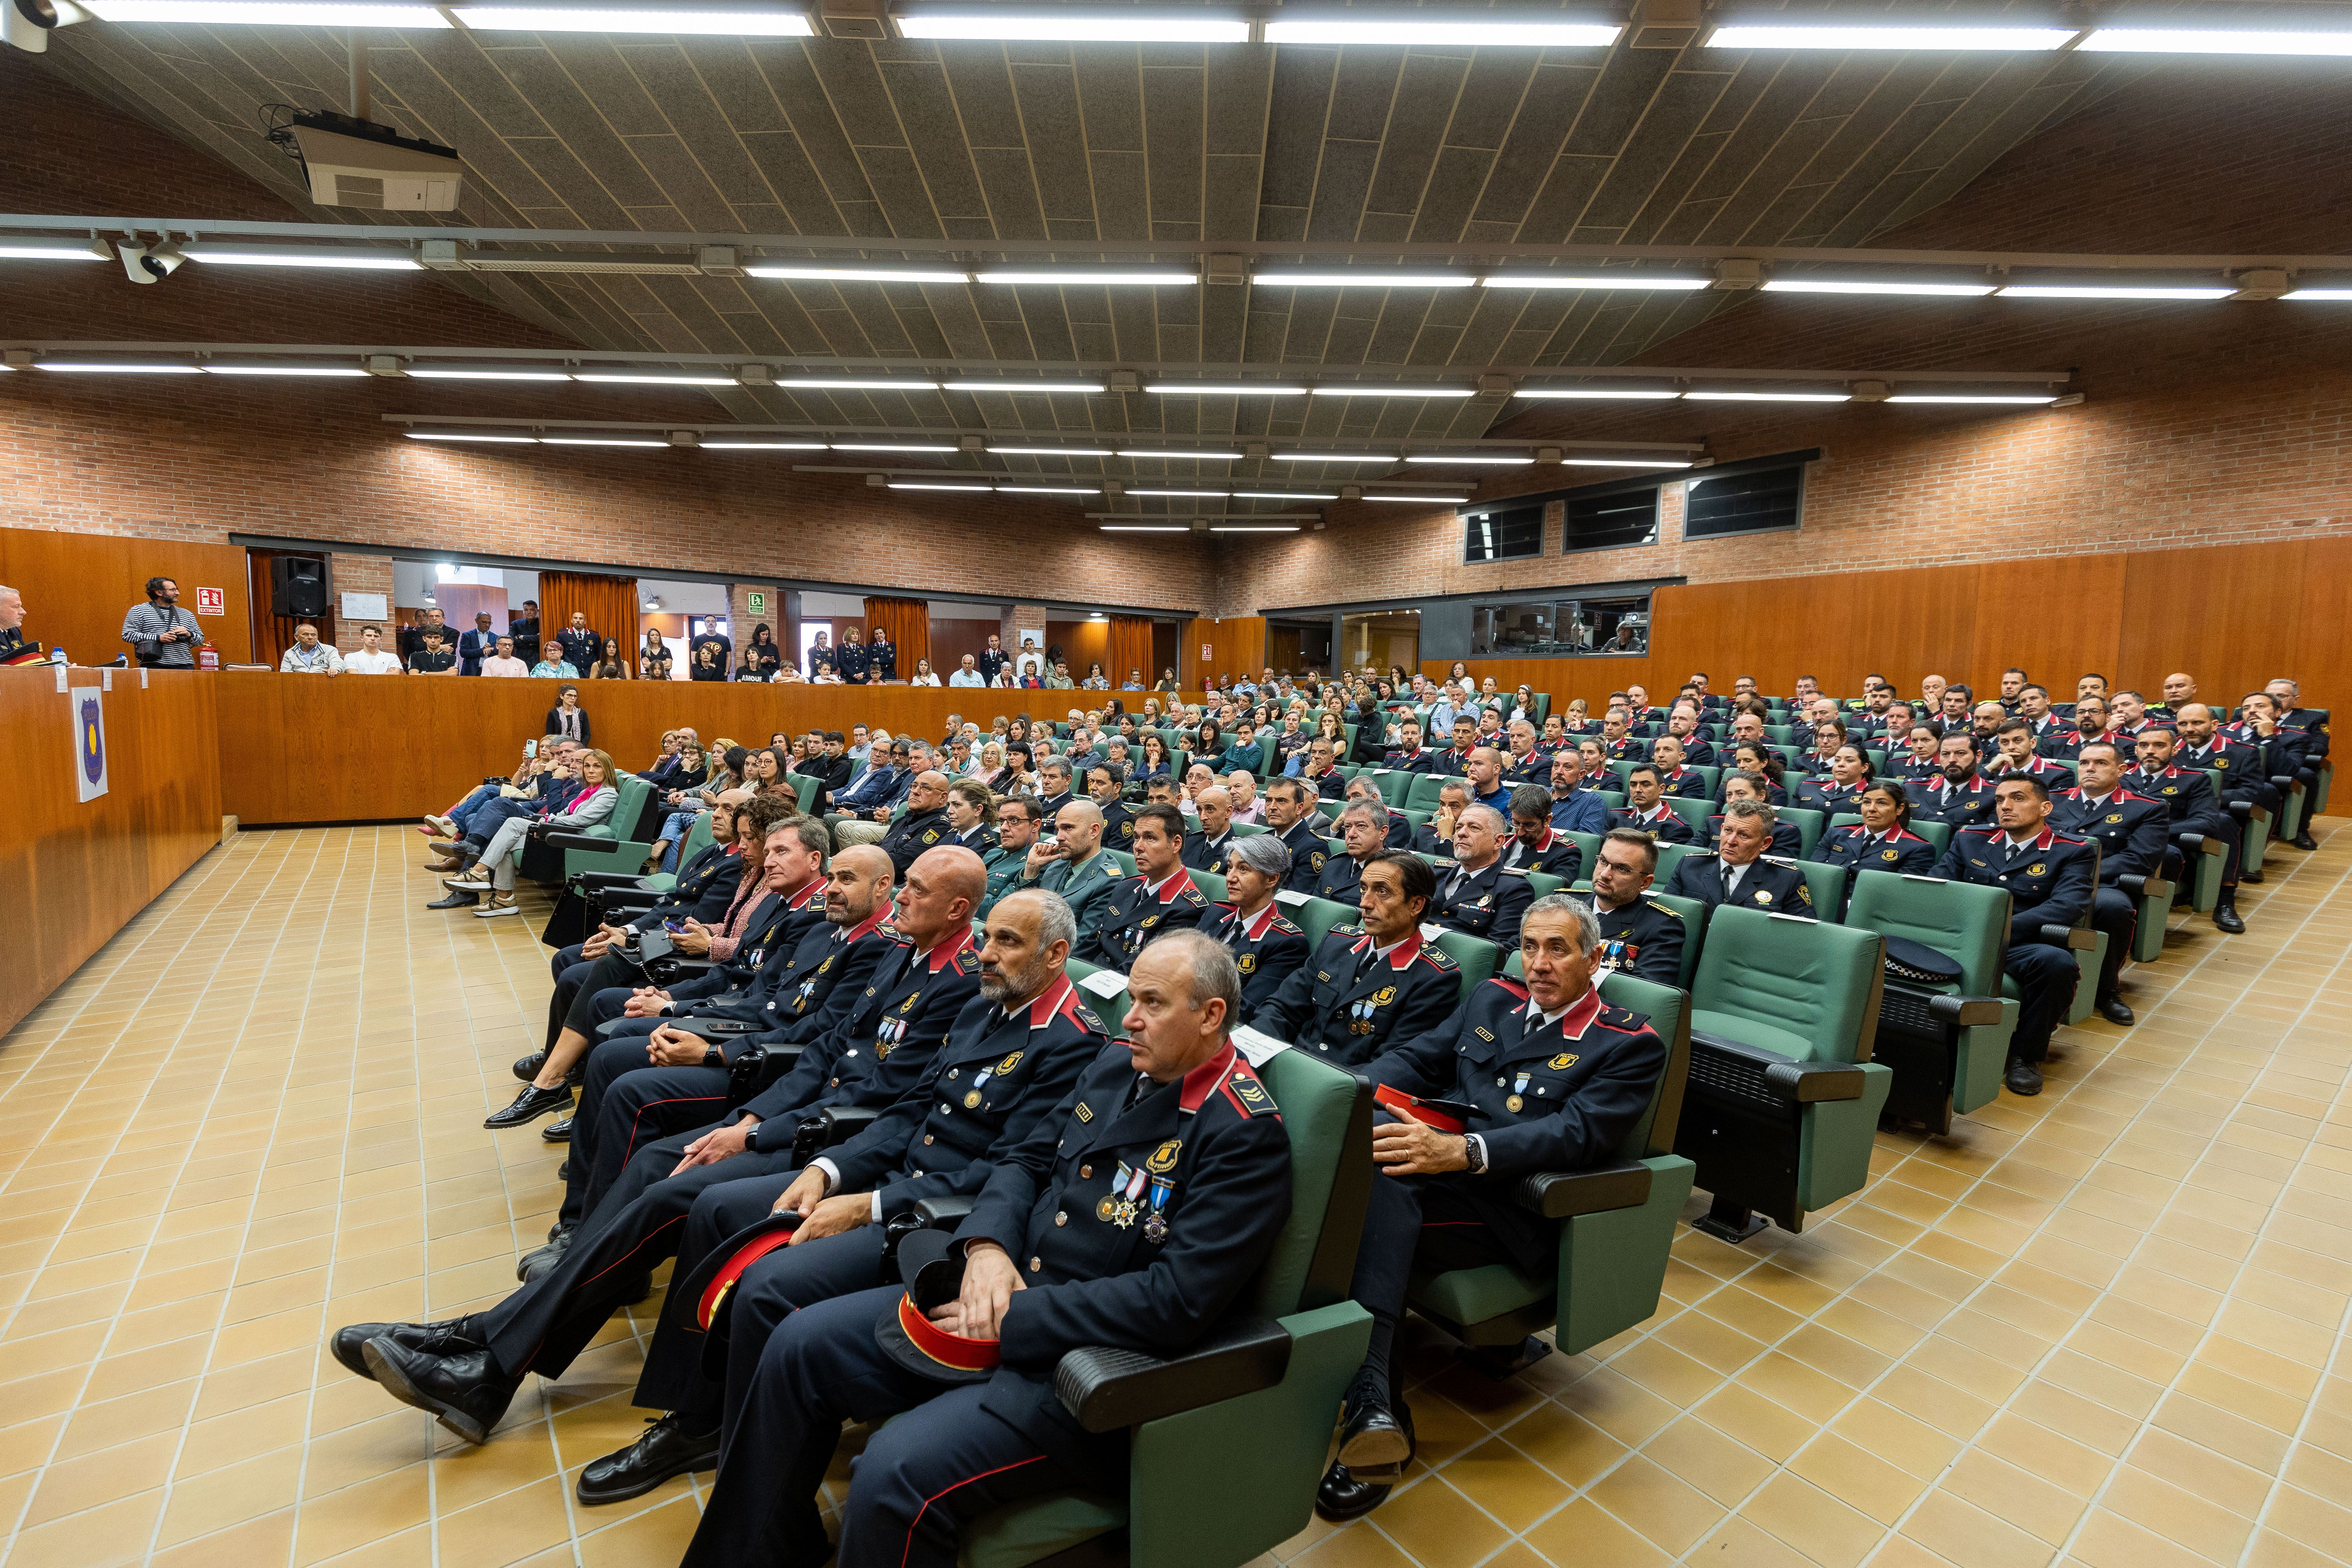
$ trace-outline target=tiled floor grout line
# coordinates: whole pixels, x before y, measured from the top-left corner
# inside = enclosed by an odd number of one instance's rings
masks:
[[[1541,1528],[1543,1524],[1581,1498],[1589,1497],[1593,1489],[1599,1486],[1616,1471],[1635,1457],[1642,1454],[1656,1437],[1671,1427],[1675,1423],[1670,1420],[1639,1443],[1623,1445],[1626,1450],[1580,1486],[1570,1486],[1569,1496],[1528,1523],[1523,1530],[1514,1531],[1498,1518],[1494,1521],[1507,1531],[1507,1540],[1496,1548],[1496,1553],[1507,1550],[1513,1542],[1524,1543],[1527,1535]],[[1696,1402],[1692,1405],[1681,1407],[1681,1415],[1689,1415],[1695,1414],[1697,1405],[1721,1392],[1724,1387],[1735,1385],[1748,1370],[1776,1352],[1778,1346],[1807,1326],[1815,1322],[1821,1313],[1827,1311],[1845,1299],[1852,1288],[1848,1288],[1836,1292],[1830,1300],[1824,1302],[1811,1312],[1803,1314],[1797,1322],[1777,1339],[1765,1344],[1757,1354],[1721,1378],[1702,1400]],[[1874,1392],[1885,1379],[1906,1363],[1904,1357],[1890,1357],[1888,1366],[1880,1373],[1826,1420],[1817,1424],[1818,1433],[1828,1431],[1830,1427],[1865,1400],[1873,1396]],[[1938,1317],[1936,1325],[1927,1329],[1922,1339],[1937,1331],[1942,1325],[1970,1307],[1979,1296],[1985,1290],[1999,1282],[1999,1276],[1995,1275],[1981,1280],[1967,1296],[1953,1303],[1949,1310]],[[1755,1500],[1756,1496],[1782,1472],[1789,1468],[1787,1462],[1774,1462],[1769,1475],[1748,1494],[1727,1509],[1727,1517],[1738,1517],[1745,1507]],[[1930,1481],[1902,1516],[1893,1525],[1887,1526],[1879,1544],[1874,1548],[1870,1555],[1874,1557],[1884,1548],[1885,1542],[1900,1531],[1901,1524],[1935,1489],[1935,1481]],[[1736,1283],[1756,1269],[1763,1267],[1772,1261],[1770,1256],[1759,1256],[1753,1258],[1748,1267],[1743,1268],[1737,1274],[1727,1277],[1717,1277],[1717,1291]],[[2184,982],[2208,961],[2227,952],[2229,946],[2225,943],[2216,945],[2210,952],[2200,956],[2197,963],[2174,984],[2166,994],[2168,997]],[[1510,1442],[1507,1435],[1510,1427],[1525,1418],[1526,1415],[1532,1413],[1532,1406],[1529,1412],[1522,1412],[1520,1415],[1500,1427],[1489,1429],[1488,1436],[1501,1439],[1517,1453],[1526,1457],[1525,1452]],[[1622,1346],[1606,1360],[1595,1363],[1596,1367],[1607,1365],[1633,1348],[1638,1342],[1655,1337],[1656,1330],[1645,1328],[1636,1340]],[[1958,1206],[1962,1199],[1982,1183],[1990,1179],[1990,1170],[1986,1174],[1977,1177],[1966,1191],[1957,1194],[1946,1205],[1946,1213]],[[2051,1213],[2033,1227],[2028,1242],[2035,1236],[2039,1236],[2043,1228],[2064,1209],[2064,1199],[2052,1205]],[[1496,1517],[1465,1495],[1461,1489],[1448,1481],[1447,1489],[1477,1508],[1490,1519]],[[1682,1552],[1667,1554],[1676,1563],[1685,1563],[1692,1553],[1699,1550],[1705,1543],[1704,1540]],[[1432,1468],[1412,1485],[1417,1486],[1422,1481],[1433,1479],[1444,1479],[1444,1466]],[[2321,900],[2296,927],[2298,931],[2318,913],[2319,909],[2325,906],[2326,895]],[[2007,1408],[2009,1401],[2005,1399],[1987,1420],[1986,1426],[1990,1426]],[[1892,1179],[1892,1170],[1885,1174],[1875,1178],[1856,1195],[1857,1200],[1866,1194],[1870,1185],[1874,1185],[1875,1182]],[[1402,1543],[1395,1540],[1384,1528],[1378,1532],[1402,1552],[1406,1551]],[[1916,1237],[1914,1242],[1906,1243],[1888,1255],[1890,1258],[1913,1249],[1916,1243]],[[1695,1301],[1681,1309],[1685,1310],[1703,1310],[1703,1298],[1701,1301]],[[1960,1454],[1964,1454],[1976,1446],[1972,1439],[1961,1446]],[[1933,1234],[1934,1226],[1921,1226],[1921,1235]],[[2063,1340],[2053,1346],[2050,1353],[2054,1355],[2064,1344]],[[1944,1466],[1947,1472],[1958,1462],[1958,1455]],[[1367,1517],[1378,1527],[1379,1515],[1377,1511]],[[1874,1273],[1885,1266],[1883,1260],[1880,1264],[1873,1266],[1866,1273]],[[2002,1157],[2007,1158],[2015,1152],[2016,1144],[2012,1143],[2010,1150],[2005,1152]],[[2299,863],[2290,874],[2288,880],[2292,879],[2294,874],[2303,868],[2303,863]],[[2076,1178],[2074,1189],[2078,1190],[2087,1174],[2084,1178]],[[2087,1312],[2078,1315],[2077,1328],[2082,1319],[2089,1316]],[[1706,1538],[1711,1540],[1716,1531],[1710,1531]],[[1528,1462],[1533,1464],[1537,1463],[1531,1457],[1528,1457]],[[2034,1373],[2029,1373],[2025,1381],[2030,1381]],[[2183,1066],[2189,1058],[2186,1054],[2183,1058]],[[2177,1076],[2179,1069],[2177,1066],[2172,1076]],[[2013,1252],[2011,1256],[2012,1262],[2018,1254]],[[1634,1528],[1629,1522],[1624,1526],[1630,1530]],[[1399,1488],[1400,1493],[1412,1489]],[[2106,1293],[2104,1289],[2100,1293],[2102,1300]],[[1606,1511],[1605,1504],[1595,1504],[1601,1507]],[[2022,1243],[2018,1250],[2021,1254],[2023,1249]],[[2091,1079],[2085,1079],[2083,1082],[2086,1085]],[[1806,1443],[1808,1447],[1812,1440],[1809,1438]],[[1635,1529],[1637,1536],[1642,1532]],[[2120,1137],[2122,1130],[2116,1135]],[[1709,1297],[1716,1292],[1710,1290]],[[2193,1048],[2189,1055],[2193,1055]]]
[[[2290,1435],[2287,1448],[2255,1515],[2239,1560],[2239,1568],[2249,1568],[2282,1489],[2292,1484],[2285,1479],[2297,1451],[2305,1446],[2311,1421],[2320,1404],[2319,1396],[2345,1360],[2347,1340],[2352,1340],[2352,1301],[2348,1301],[2346,1310],[2339,1317],[2328,1363],[2322,1369],[2312,1398],[2307,1401],[2294,1433]],[[2352,1542],[2347,1542],[2345,1549],[2352,1552]]]
[[[119,1310],[109,1318],[107,1329],[96,1352],[86,1367],[73,1407],[79,1413],[82,1404],[81,1392],[86,1392],[91,1378],[95,1377],[98,1367],[104,1362],[107,1348],[111,1342],[120,1327],[121,1314]],[[4,1561],[14,1552],[17,1537],[23,1532],[23,1521],[37,1497],[37,1486],[27,1497],[16,1520],[12,1524],[5,1542],[0,1542],[0,1561]],[[142,1267],[145,1258],[152,1250],[155,1232],[160,1231],[169,1213],[169,1198],[167,1194],[164,1208],[159,1211],[147,1240],[138,1249],[141,1255]],[[69,1417],[60,1427],[40,1468],[44,1473],[56,1460],[57,1451],[62,1445],[72,1423]],[[176,1189],[180,1173],[194,1158],[199,1139],[192,1132],[173,1178],[172,1188]],[[221,1086],[227,1079],[229,1062],[234,1060],[235,1051],[233,1047],[222,1061],[219,1079],[215,1083],[207,1106],[217,1101]],[[212,1332],[215,1342],[219,1330],[219,1315],[226,1312],[230,1291],[223,1290],[216,1310]],[[249,907],[239,923],[240,936],[253,922],[255,914],[261,906],[257,903]],[[197,1380],[199,1386],[198,1394],[191,1395],[189,1410],[192,1415],[196,1397],[200,1397],[202,1377],[206,1374],[200,1373]],[[141,1097],[141,1106],[144,1105],[147,1095],[153,1093],[156,1079],[151,1079],[147,1090]],[[75,1205],[75,1212],[79,1212],[82,1202],[87,1202],[88,1186],[86,1184],[83,1197]],[[168,974],[172,965],[167,963],[163,973],[159,973],[157,984],[162,984],[164,974]],[[72,1228],[70,1218],[59,1235],[60,1241]],[[110,1047],[100,1058],[100,1062],[112,1054],[114,1047]],[[5,1339],[7,1325],[0,1325],[0,1339]],[[158,1504],[158,1528],[161,1522],[163,1504]],[[119,1035],[114,1044],[117,1047],[126,1041]],[[182,1422],[184,1436],[188,1418],[184,1415]],[[248,1208],[247,1229],[250,1229],[251,1216]],[[168,1051],[163,1059],[168,1064],[173,1053]],[[89,1184],[94,1185],[99,1177],[92,1175]],[[233,864],[235,859],[233,856],[223,864]],[[255,1201],[258,1201],[257,1177]],[[195,1125],[200,1129],[203,1123],[200,1120]],[[142,936],[142,946],[148,936]],[[160,1064],[156,1078],[161,1078]],[[53,1257],[55,1248],[54,1243],[50,1251]],[[274,942],[270,952],[275,954]],[[9,1321],[13,1322],[15,1314],[12,1314]],[[184,1020],[182,1026],[182,1034],[185,1026]],[[135,1111],[132,1117],[126,1120],[135,1120]],[[134,1269],[133,1280],[138,1277]],[[86,1088],[88,1080],[86,1076],[84,1082]],[[45,1260],[44,1270],[48,1266]],[[151,1547],[153,1537],[151,1532]],[[92,1074],[97,1070],[94,1065]]]

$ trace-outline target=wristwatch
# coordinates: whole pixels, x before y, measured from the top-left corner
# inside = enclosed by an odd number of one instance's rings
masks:
[[[1465,1136],[1465,1152],[1467,1174],[1481,1174],[1485,1173],[1487,1163],[1486,1153],[1483,1138],[1474,1133]]]

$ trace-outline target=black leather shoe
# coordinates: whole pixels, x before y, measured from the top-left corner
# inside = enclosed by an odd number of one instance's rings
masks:
[[[2217,929],[2231,934],[2242,934],[2246,929],[2243,920],[2235,910],[2233,899],[2225,895],[2218,901],[2212,916],[2213,923]]]
[[[568,1115],[559,1119],[541,1130],[541,1136],[544,1142],[554,1143],[569,1143],[572,1140],[573,1126],[573,1118]],[[560,1176],[566,1173],[559,1170]]]
[[[441,1426],[472,1444],[483,1444],[504,1414],[521,1381],[503,1375],[487,1347],[442,1355],[409,1349],[390,1334],[366,1341],[362,1353],[377,1382],[400,1401],[434,1415]]]
[[[2136,1018],[2132,1009],[2121,1001],[2118,995],[2111,994],[2095,1001],[2095,1011],[2110,1022],[2125,1026],[2135,1025]]]
[[[359,1323],[338,1330],[331,1341],[331,1352],[339,1363],[356,1374],[373,1380],[374,1375],[363,1358],[363,1346],[369,1339],[389,1336],[409,1348],[441,1354],[481,1346],[466,1332],[468,1320],[463,1318],[438,1323]]]
[[[452,889],[441,899],[429,903],[425,907],[430,910],[450,910],[477,907],[479,898],[476,893]]]
[[[483,1124],[486,1129],[503,1130],[526,1124],[542,1115],[570,1108],[573,1099],[572,1091],[567,1088],[544,1089],[526,1084],[509,1107],[488,1117]]]
[[[1392,1483],[1371,1483],[1354,1476],[1345,1465],[1334,1460],[1318,1488],[1315,1507],[1317,1514],[1329,1522],[1343,1523],[1361,1517],[1383,1503],[1393,1489]]]
[[[1354,1470],[1372,1470],[1402,1466],[1410,1457],[1412,1445],[1407,1427],[1391,1410],[1387,1404],[1360,1390],[1352,1390],[1345,1414],[1338,1458]]]
[[[2318,847],[2317,844],[2306,828],[2298,834],[2291,842],[2294,847],[2306,851],[2315,851]]]
[[[2263,871],[2258,868],[2242,868],[2239,881],[2242,884],[2261,884],[2266,879]]]
[[[2004,1079],[2005,1086],[2013,1093],[2022,1096],[2034,1096],[2042,1092],[2043,1082],[2042,1075],[2038,1065],[2021,1058],[2011,1058],[2007,1065]]]
[[[551,1236],[547,1244],[524,1255],[518,1262],[517,1277],[520,1281],[528,1284],[544,1276],[556,1267],[570,1246],[576,1233],[573,1227],[559,1226]]]
[[[587,1465],[575,1486],[578,1501],[592,1506],[629,1500],[647,1493],[676,1476],[716,1468],[721,1441],[717,1428],[700,1436],[687,1432],[675,1413],[650,1419],[646,1432],[632,1445]]]
[[[571,1162],[567,1159],[559,1164],[556,1173],[556,1179],[568,1182],[570,1172]]]
[[[534,1052],[517,1059],[511,1066],[511,1071],[518,1079],[527,1084],[533,1081],[547,1059],[547,1052],[542,1050]]]

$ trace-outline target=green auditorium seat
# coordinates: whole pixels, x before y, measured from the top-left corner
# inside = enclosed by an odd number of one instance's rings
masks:
[[[1354,908],[1333,900],[1308,897],[1297,904],[1283,900],[1286,914],[1307,934],[1310,956],[1327,934],[1337,927],[1354,923],[1360,912]]]
[[[1792,806],[1775,807],[1778,819],[1789,822],[1798,829],[1803,854],[1809,856],[1820,840],[1826,825],[1825,814],[1816,810]]]
[[[1882,985],[1882,941],[1877,932],[1726,905],[1713,910],[1692,988],[1690,1090],[1675,1151],[1697,1163],[1696,1184],[1713,1195],[1712,1207],[1696,1227],[1728,1242],[1744,1241],[1769,1219],[1792,1231],[1801,1228],[1804,1215],[1859,1190],[1866,1179],[1874,1130],[1892,1081],[1887,1068],[1869,1061]]]
[[[1705,852],[1705,847],[1697,845],[1683,845],[1661,841],[1655,841],[1656,857],[1654,887],[1662,888],[1671,881],[1675,867],[1684,856],[1691,853]]]
[[[1456,963],[1460,972],[1461,995],[1465,1000],[1475,987],[1496,973],[1504,957],[1502,950],[1493,942],[1459,931],[1444,931],[1433,939],[1433,943]]]
[[[1190,879],[1198,889],[1213,902],[1223,902],[1228,900],[1229,894],[1225,877],[1216,873],[1195,869],[1188,871]]]
[[[1230,824],[1231,832],[1237,837],[1249,837],[1269,830],[1264,824],[1234,822]]]
[[[1894,1076],[1885,1111],[1891,1118],[1924,1124],[1934,1134],[1948,1132],[1953,1114],[1966,1114],[1997,1099],[2020,1005],[2001,990],[2011,901],[2004,889],[1904,874],[1867,869],[1858,876],[1847,903],[1845,925],[1917,942],[1952,959],[1963,969],[1959,982],[1946,985],[1889,975],[1885,984],[1872,1059],[1887,1067]]]
[[[1114,849],[1107,849],[1103,852],[1108,854],[1119,868],[1123,875],[1131,876],[1135,874],[1135,861],[1131,853]]]
[[[1535,898],[1539,899],[1564,889],[1566,885],[1564,879],[1548,873],[1530,871],[1526,876]]]
[[[1762,858],[1780,865],[1796,869],[1804,877],[1812,909],[1817,919],[1835,922],[1842,920],[1845,891],[1845,872],[1843,868],[1825,863],[1775,856]]]
[[[1440,790],[1448,782],[1467,784],[1467,780],[1457,775],[1439,775],[1429,773],[1414,774],[1411,795],[1403,804],[1413,808],[1433,810],[1440,805]]]
[[[1707,907],[1699,900],[1682,896],[1663,893],[1654,887],[1641,896],[1675,911],[1684,921],[1685,939],[1676,982],[1676,988],[1687,992],[1692,984],[1705,944]]]
[[[1536,1279],[1506,1263],[1414,1276],[1408,1298],[1412,1310],[1469,1347],[1512,1347],[1549,1326],[1560,1351],[1576,1354],[1647,1320],[1655,1312],[1679,1212],[1692,1191],[1693,1163],[1673,1152],[1689,1062],[1690,1041],[1687,997],[1676,990],[1612,972],[1600,984],[1605,1001],[1645,1016],[1668,1047],[1668,1058],[1646,1111],[1604,1163],[1585,1172],[1534,1174],[1520,1181],[1516,1196],[1523,1205],[1561,1224],[1557,1274]]]
[[[543,841],[547,847],[562,854],[560,868],[552,868],[542,879],[559,883],[582,873],[633,873],[638,871],[654,850],[650,843],[621,839],[609,822],[637,823],[652,795],[652,785],[632,774],[616,776],[616,806],[608,823],[578,830],[547,833]],[[532,853],[528,843],[515,853],[519,868]]]
[[[712,814],[707,811],[698,815],[694,824],[678,846],[677,864],[685,866],[714,841],[710,826]],[[664,872],[651,874],[639,879],[639,887],[650,891],[667,892],[677,885],[676,874]]]
[[[1707,840],[1708,821],[1717,809],[1711,799],[1696,799],[1682,796],[1664,796],[1664,800],[1675,815],[1692,828],[1699,844],[1703,847]]]
[[[811,775],[793,772],[785,776],[795,793],[795,797],[803,813],[813,813],[824,789],[821,781]]]

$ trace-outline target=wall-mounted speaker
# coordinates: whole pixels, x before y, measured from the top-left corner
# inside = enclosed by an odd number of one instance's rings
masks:
[[[329,613],[325,560],[319,558],[279,555],[271,559],[272,612],[276,616],[314,617]]]

